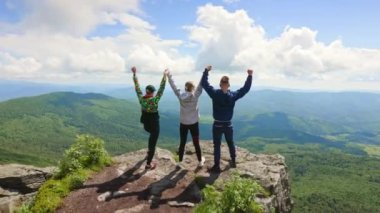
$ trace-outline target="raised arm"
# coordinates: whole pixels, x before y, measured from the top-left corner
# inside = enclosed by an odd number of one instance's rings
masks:
[[[246,93],[248,93],[251,87],[252,83],[252,75],[253,71],[249,69],[250,70],[247,70],[248,75],[244,85],[243,87],[236,91],[235,96],[235,100],[242,98]]]
[[[133,80],[135,88],[136,93],[139,101],[141,104],[142,96],[143,96],[142,93],[140,86],[138,82],[137,76],[136,75],[136,71],[137,71],[135,67],[132,67],[131,71],[133,72]]]
[[[197,97],[198,98],[202,93],[203,88],[201,82],[202,81],[199,82],[194,94],[196,98]]]
[[[213,97],[216,92],[216,90],[209,84],[208,79],[208,74],[212,67],[211,66],[207,66],[205,69],[205,71],[203,73],[201,81],[201,85],[205,90],[210,97],[213,98]]]
[[[167,76],[168,76],[169,83],[175,94],[179,99],[180,97],[180,88],[179,90],[175,84],[174,79],[173,81],[172,74],[169,72],[167,72]]]
[[[159,101],[163,94],[165,88],[166,82],[166,72],[165,72],[162,78],[159,89],[155,97],[157,102]]]

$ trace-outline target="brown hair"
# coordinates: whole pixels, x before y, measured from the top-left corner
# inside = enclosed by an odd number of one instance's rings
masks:
[[[192,92],[194,88],[195,87],[193,82],[189,81],[185,83],[185,90],[189,92]]]
[[[229,85],[230,85],[229,82],[229,77],[227,76],[223,76],[220,81],[220,85],[223,83],[225,83]]]

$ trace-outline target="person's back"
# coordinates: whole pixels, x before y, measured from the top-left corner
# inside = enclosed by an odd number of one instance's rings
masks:
[[[190,92],[185,92],[181,94],[179,98],[180,102],[180,115],[181,123],[186,124],[192,124],[198,122],[199,118],[199,110],[198,103],[199,97],[194,94]]]
[[[204,162],[204,158],[202,156],[200,147],[199,142],[199,114],[198,99],[202,92],[202,87],[200,82],[195,90],[193,82],[186,82],[185,87],[185,91],[181,92],[180,88],[179,90],[175,84],[171,74],[168,72],[169,83],[178,99],[180,103],[180,130],[179,128],[180,136],[180,145],[178,151],[179,159],[179,163],[182,163],[188,131],[190,131],[193,141],[193,145],[194,145],[199,163],[199,166],[203,166]]]
[[[179,90],[175,84],[171,74],[169,72],[168,76],[169,80],[169,84],[170,84],[175,94],[179,100],[180,104],[180,122],[183,124],[190,125],[188,124],[193,124],[199,121],[199,112],[198,101],[200,96],[202,92],[202,87],[200,83],[199,84],[195,90],[187,91],[186,88],[184,92],[181,92],[180,88]]]
[[[232,119],[233,115],[233,110],[235,105],[236,99],[236,92],[229,91],[225,94],[221,89],[217,89],[215,92],[215,97],[214,95],[212,99],[213,107],[213,116],[215,120],[224,121],[228,121]]]
[[[153,85],[148,85],[146,88],[146,93],[144,96],[141,90],[137,77],[136,73],[137,71],[135,67],[132,67],[133,76],[133,80],[137,97],[141,106],[141,113],[140,122],[144,125],[144,129],[150,134],[148,142],[147,164],[145,168],[148,169],[154,169],[156,164],[151,162],[154,156],[156,144],[159,136],[160,128],[158,106],[158,104],[163,94],[165,88],[166,80],[166,74],[165,72],[161,81],[159,91],[158,89],[157,95],[154,95],[155,89]]]

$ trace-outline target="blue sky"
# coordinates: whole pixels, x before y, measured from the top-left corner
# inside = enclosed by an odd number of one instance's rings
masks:
[[[353,0],[307,0],[303,1],[297,0],[242,0],[231,3],[225,3],[221,0],[217,1],[171,0],[155,1],[144,1],[142,4],[142,9],[146,18],[149,22],[157,27],[155,31],[163,38],[168,39],[187,39],[187,33],[181,26],[192,24],[196,19],[196,12],[198,7],[208,3],[212,3],[216,5],[222,5],[228,10],[232,11],[240,9],[244,9],[258,24],[264,27],[269,37],[275,37],[282,33],[283,29],[287,26],[296,27],[308,27],[314,30],[318,31],[318,39],[324,42],[328,43],[340,37],[345,44],[352,47],[375,48],[380,48],[380,41],[378,38],[380,35],[380,14],[378,10],[380,7],[380,2],[373,0],[365,0],[361,1]],[[110,33],[120,32],[121,26],[120,26]],[[92,35],[100,34],[104,35],[101,29]]]
[[[128,74],[129,66],[136,65],[143,71],[140,78],[158,80],[163,69],[168,68],[176,72],[179,82],[185,81],[190,73],[199,78],[203,65],[213,64],[217,74],[227,74],[237,81],[244,80],[243,70],[250,68],[256,69],[255,79],[258,85],[302,89],[351,90],[380,90],[380,26],[379,3],[374,0],[355,1],[351,0],[307,0],[303,1],[285,0],[222,0],[216,1],[172,0],[100,0],[95,2],[90,0],[5,0],[0,2],[0,65],[1,79],[67,83],[129,83]],[[216,83],[219,75],[212,78]]]
[[[223,5],[226,9],[231,10],[244,9],[259,24],[263,26],[270,37],[278,36],[283,30],[285,26],[300,27],[305,26],[318,31],[318,37],[321,41],[330,42],[340,37],[346,44],[353,47],[380,48],[380,42],[378,38],[380,35],[380,14],[377,9],[380,8],[380,2],[375,0],[307,0],[303,1],[297,0],[241,0],[230,3],[226,3],[221,0],[216,1],[174,0],[147,0],[141,2],[141,7],[145,14],[143,16],[151,23],[157,27],[155,31],[163,38],[170,39],[186,39],[187,33],[181,26],[192,24],[196,19],[196,11],[198,7],[208,3],[212,3],[218,5]],[[0,1],[0,20],[4,22],[15,23],[23,18],[28,10],[27,6],[23,0]],[[99,35],[101,36],[118,34],[123,30],[123,26],[110,26],[104,25],[98,27],[91,35]]]

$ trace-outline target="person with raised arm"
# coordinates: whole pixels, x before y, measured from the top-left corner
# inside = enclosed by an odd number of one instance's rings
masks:
[[[148,85],[145,89],[146,93],[147,94],[143,95],[136,75],[137,71],[136,67],[132,67],[131,70],[133,74],[133,81],[135,86],[135,90],[141,107],[141,115],[140,122],[144,125],[144,129],[150,134],[148,143],[147,162],[145,169],[155,169],[156,163],[152,162],[155,153],[155,149],[159,135],[160,130],[159,119],[158,104],[163,94],[165,88],[166,80],[166,75],[165,71],[160,84],[159,90],[158,90],[156,95],[154,94],[156,90],[153,85]]]
[[[185,88],[183,93],[178,89],[174,81],[171,72],[167,71],[168,80],[170,85],[178,99],[180,103],[180,126],[179,130],[180,134],[180,143],[178,151],[179,161],[178,166],[180,166],[183,159],[188,132],[190,131],[195,149],[198,161],[198,167],[203,167],[205,160],[202,156],[201,149],[199,143],[199,113],[198,100],[202,92],[202,87],[200,81],[196,88],[193,82],[189,81],[185,83]]]
[[[234,110],[235,102],[249,92],[252,82],[252,78],[253,70],[249,69],[247,71],[248,76],[247,77],[244,86],[236,91],[229,91],[230,84],[228,76],[223,76],[220,81],[220,89],[214,89],[210,84],[208,80],[209,73],[213,67],[207,66],[204,71],[201,81],[202,86],[212,100],[213,110],[213,115],[214,121],[212,129],[214,149],[214,165],[209,171],[217,173],[221,172],[220,166],[221,144],[221,140],[223,133],[227,142],[231,158],[230,165],[232,168],[236,168],[236,151],[233,139],[233,127],[231,122],[233,115]]]

